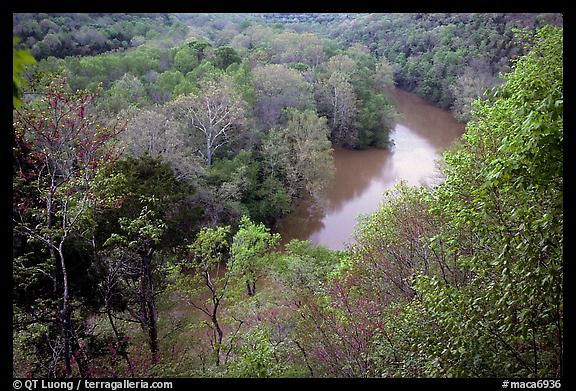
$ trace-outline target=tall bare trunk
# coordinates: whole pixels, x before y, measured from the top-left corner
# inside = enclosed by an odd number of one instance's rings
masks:
[[[218,306],[215,306],[212,315],[212,322],[215,329],[215,343],[214,350],[216,367],[220,365],[220,353],[223,336],[223,332],[220,327],[219,322],[217,318],[217,312]]]
[[[117,329],[113,319],[111,311],[109,307],[107,307],[106,310],[107,315],[115,336],[116,340],[117,348],[121,355],[127,363],[132,377],[134,377],[134,372],[133,367],[127,353],[123,347],[122,348],[122,343],[118,329]]]
[[[256,288],[255,281],[253,280],[248,280],[247,282],[246,280],[247,292],[248,296],[254,296],[255,294]]]
[[[158,357],[158,349],[157,314],[152,279],[152,268],[151,263],[153,250],[149,249],[143,258],[141,282],[141,309],[145,319],[151,353],[155,362]]]
[[[46,225],[49,231],[52,227],[52,212],[51,214],[52,206],[52,197],[49,193],[46,203],[46,209],[47,213],[46,220]],[[53,271],[53,277],[52,275],[53,285],[53,290],[54,296],[58,296],[58,269],[56,266]],[[55,261],[53,262],[57,262],[57,256],[56,251],[54,247],[50,245],[49,248],[50,259]],[[48,238],[48,242],[53,243],[52,238],[50,235]]]
[[[206,155],[208,168],[210,168],[212,163],[212,131],[210,128],[210,132],[206,135],[207,142],[206,149],[207,147]]]
[[[69,303],[69,298],[68,275],[64,256],[62,248],[64,239],[62,240],[59,247],[58,254],[60,259],[60,263],[62,275],[63,290],[62,299],[62,306],[60,316],[61,332],[64,344],[64,353],[66,372],[67,377],[72,377],[71,355],[70,348],[71,326],[71,309]]]

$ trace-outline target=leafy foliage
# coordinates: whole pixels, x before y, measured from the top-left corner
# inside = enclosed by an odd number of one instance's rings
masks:
[[[446,181],[431,191],[399,187],[395,198],[387,199],[380,210],[363,221],[358,230],[358,244],[352,248],[352,265],[330,286],[341,294],[315,305],[305,312],[313,324],[330,324],[334,332],[319,335],[313,343],[321,350],[325,373],[342,376],[382,373],[388,376],[506,377],[513,376],[528,377],[561,376],[563,350],[562,261],[563,252],[562,163],[558,158],[563,152],[562,87],[562,29],[547,27],[537,31],[532,50],[515,64],[515,69],[488,99],[477,102],[473,121],[469,125],[463,144],[446,154]],[[369,312],[370,304],[376,306],[367,321],[383,324],[382,332],[355,337],[354,342],[367,341],[351,350],[356,354],[348,362],[357,364],[358,368],[341,364],[336,358],[351,351],[350,342],[339,328],[363,318],[362,308]],[[342,309],[342,304],[353,298],[355,305]],[[360,333],[364,329],[358,325],[352,329]],[[535,154],[547,156],[541,160]]]
[[[408,14],[370,14],[348,19],[330,29],[333,36],[346,43],[360,42],[366,45],[372,52],[396,65],[395,79],[399,86],[422,95],[444,108],[453,108],[460,118],[466,120],[470,118],[467,111],[462,112],[463,107],[481,95],[472,95],[465,89],[454,89],[454,84],[464,75],[473,75],[476,92],[481,94],[484,90],[498,84],[497,74],[510,71],[511,60],[527,52],[520,41],[515,38],[515,28],[525,28],[532,31],[547,24],[562,25],[562,17],[558,14],[514,14],[458,13],[454,14],[426,13],[412,13]],[[476,67],[473,62],[485,64],[487,66]]]
[[[123,127],[106,127],[94,122],[88,112],[88,106],[95,98],[95,94],[88,91],[71,92],[64,77],[56,75],[48,78],[48,85],[41,90],[37,99],[31,104],[15,110],[13,127],[15,131],[13,217],[15,231],[21,240],[30,240],[41,244],[49,252],[49,260],[55,265],[48,270],[36,269],[52,279],[54,289],[53,293],[58,306],[57,325],[60,333],[56,336],[47,334],[47,343],[58,345],[58,350],[53,350],[48,374],[54,374],[63,355],[67,377],[72,374],[72,350],[78,346],[78,337],[73,327],[73,298],[69,282],[74,269],[70,263],[77,258],[67,259],[66,247],[74,235],[89,237],[93,231],[91,216],[93,209],[115,206],[118,200],[104,190],[101,174],[117,160],[117,151],[113,146],[114,140]],[[83,360],[76,360],[81,375],[85,370]],[[34,188],[32,194],[26,191]]]
[[[254,224],[247,216],[243,216],[240,221],[239,229],[234,236],[231,248],[231,255],[234,259],[233,273],[240,275],[244,280],[247,287],[248,295],[253,296],[256,291],[256,281],[258,277],[258,271],[262,269],[266,262],[266,253],[276,245],[280,239],[280,234],[270,234],[269,229],[262,224]]]
[[[125,14],[121,13],[105,14],[89,14],[71,13],[57,14],[35,13],[14,13],[13,18],[13,32],[21,37],[26,48],[30,49],[39,60],[50,56],[61,57],[79,55],[90,55],[120,49],[124,49],[141,45],[147,39],[159,39],[161,35],[181,39],[188,29],[178,19],[167,14]]]
[[[271,130],[263,146],[263,154],[269,173],[284,181],[288,194],[292,196],[306,194],[316,195],[324,189],[333,173],[333,166],[330,143],[327,136],[328,130],[325,117],[320,117],[312,110],[299,111],[294,109],[286,109],[287,123],[286,128],[276,128]]]
[[[15,35],[13,38],[13,106],[17,108],[21,105],[22,101],[21,91],[22,85],[26,82],[22,76],[26,65],[35,64],[35,59],[30,53],[30,52],[22,49],[16,50],[15,46],[18,44],[19,40]]]

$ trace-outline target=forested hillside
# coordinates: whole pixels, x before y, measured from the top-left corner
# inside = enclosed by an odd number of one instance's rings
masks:
[[[461,14],[413,13],[383,15],[377,14],[361,15],[357,18],[345,20],[338,24],[329,26],[328,34],[344,43],[360,42],[368,47],[372,53],[384,57],[395,65],[395,80],[400,87],[422,95],[444,108],[452,110],[457,118],[466,121],[470,118],[470,110],[472,101],[487,89],[502,82],[498,74],[510,71],[511,60],[525,53],[520,31],[534,32],[537,28],[548,24],[562,25],[562,18],[557,14],[489,14],[483,13]]]
[[[563,376],[563,35],[560,15],[193,14],[14,14],[13,203],[13,375],[19,377],[518,377],[557,378]],[[389,91],[396,85],[423,94],[468,122],[462,140],[445,153],[441,166],[443,179],[437,186],[411,187],[403,182],[385,195],[379,210],[359,220],[353,243],[340,252],[295,239],[284,245],[276,223],[303,200],[320,202],[335,173],[333,146],[359,151],[378,147],[393,152],[392,133],[399,118]],[[514,34],[513,27],[529,28]]]
[[[109,51],[120,50],[139,46],[146,41],[155,40],[160,44],[172,45],[187,32],[187,28],[177,17],[167,14],[89,14],[72,13],[54,14],[39,13],[35,14],[14,14],[13,20],[14,24],[13,33],[21,39],[24,47],[29,48],[37,60],[51,56],[60,57],[79,55],[91,55]]]

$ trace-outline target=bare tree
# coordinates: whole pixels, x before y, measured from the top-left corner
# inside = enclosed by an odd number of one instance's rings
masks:
[[[332,141],[338,144],[349,145],[355,145],[358,134],[357,130],[353,125],[353,121],[357,113],[357,99],[348,75],[339,71],[334,71],[330,77],[320,82],[319,97],[321,102],[328,111],[329,122],[332,133]]]
[[[171,164],[175,171],[178,179],[195,179],[204,174],[200,159],[195,153],[196,145],[189,135],[187,135],[175,120],[171,118],[170,111],[166,107],[157,105],[142,109],[132,108],[121,112],[122,117],[129,119],[127,129],[121,136],[125,153],[136,157],[146,154],[154,157],[159,156]]]
[[[312,86],[304,78],[300,72],[281,64],[267,64],[267,65],[256,67],[253,71],[253,81],[257,91],[258,99],[256,109],[258,119],[260,120],[264,129],[267,130],[278,124],[283,109],[289,107],[304,109],[311,107],[313,103]]]
[[[182,96],[170,103],[170,107],[175,117],[184,128],[190,131],[192,135],[199,136],[203,141],[204,146],[197,148],[197,152],[204,158],[208,167],[212,165],[214,153],[221,147],[237,137],[243,127],[245,120],[245,104],[239,94],[233,89],[231,80],[224,75],[214,80],[207,80],[202,83],[199,94]]]

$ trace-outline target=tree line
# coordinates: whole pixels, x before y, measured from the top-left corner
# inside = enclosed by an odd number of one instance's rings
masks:
[[[29,49],[35,58],[39,60],[50,56],[61,57],[78,55],[82,56],[98,54],[104,52],[127,49],[139,46],[146,41],[154,40],[165,44],[183,38],[187,31],[186,26],[175,16],[168,14],[135,14],[61,13],[57,14],[37,13],[29,13],[25,14],[15,13],[13,17],[13,33],[22,39],[21,47]]]
[[[326,31],[331,37],[347,43],[360,42],[369,47],[370,51],[386,58],[395,66],[395,79],[399,87],[423,96],[445,109],[451,110],[457,119],[466,122],[471,118],[472,102],[487,90],[503,82],[499,75],[510,71],[511,61],[527,52],[522,43],[524,33],[533,34],[537,28],[547,25],[562,25],[562,16],[558,14],[526,13],[411,13],[407,14],[365,14],[338,24],[326,25]]]

